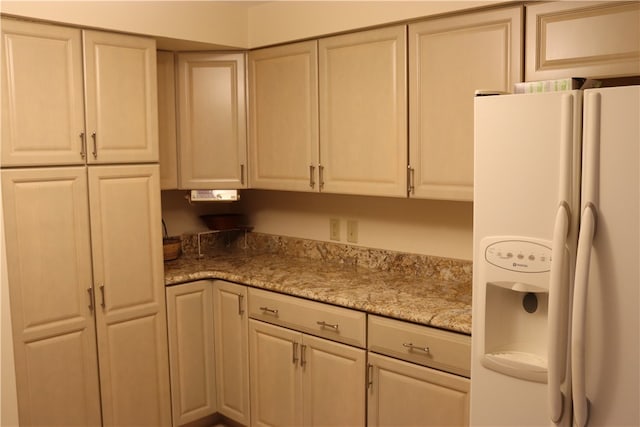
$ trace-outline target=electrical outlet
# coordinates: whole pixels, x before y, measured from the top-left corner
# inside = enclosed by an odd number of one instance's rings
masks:
[[[358,224],[357,220],[348,220],[347,223],[347,241],[351,243],[357,243],[358,241]]]
[[[340,220],[337,218],[330,218],[329,222],[330,230],[330,240],[340,241]]]

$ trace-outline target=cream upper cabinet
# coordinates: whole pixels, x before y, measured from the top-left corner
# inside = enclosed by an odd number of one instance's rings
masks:
[[[251,188],[303,191],[318,191],[317,173],[319,149],[318,144],[318,88],[317,41],[310,41],[251,51],[249,55],[249,148],[250,158],[249,167]]]
[[[11,306],[19,413],[20,422],[24,425],[100,425],[101,419],[95,332],[90,248],[89,215],[87,201],[87,180],[85,167],[3,170],[1,175],[4,213],[8,280]]]
[[[90,163],[121,163],[158,162],[158,124],[157,101],[156,60],[155,40],[148,38],[94,31],[83,31],[85,73],[87,144],[87,158]]]
[[[319,183],[322,192],[406,197],[407,139],[406,29],[406,25],[385,28],[319,39],[319,88],[320,152]]]
[[[245,57],[243,53],[216,54],[212,53],[180,53],[178,57],[178,108],[179,184],[182,189],[237,189],[246,187],[246,146]]]
[[[216,413],[216,381],[214,355],[213,285],[211,281],[204,280],[166,287],[168,332],[173,416],[173,426],[181,426]]]
[[[216,384],[218,407],[218,412],[236,422],[246,426],[250,425],[249,382],[249,369],[247,291],[246,286],[218,280],[213,282],[213,309],[215,330],[216,368]]]
[[[147,38],[76,29],[43,24],[2,19],[2,129],[2,166],[64,165],[69,164],[157,162],[158,148],[155,40]]]
[[[85,152],[84,139],[84,114],[81,31],[77,29],[6,19],[2,19],[2,84],[2,132],[1,159],[2,166],[36,165],[43,164],[83,164]]]
[[[107,425],[171,425],[164,282],[160,209],[159,170],[157,165],[119,165],[115,166],[95,166],[88,168],[89,194],[94,287],[98,304],[96,308],[97,329],[103,421]]]
[[[158,51],[157,56],[158,117],[159,133],[159,153],[160,175],[160,185],[162,190],[178,188],[177,132],[176,115],[175,74],[174,52]]]
[[[470,384],[469,379],[369,352],[368,358],[369,368],[368,401],[368,426],[396,426],[400,425],[411,426],[467,426],[469,422],[469,396]]]
[[[430,20],[409,25],[409,108],[410,112],[409,143],[409,197],[456,200],[473,200],[473,189],[474,118],[473,101],[475,89],[488,89],[511,92],[515,82],[521,81],[522,47],[522,7],[514,7]]]
[[[530,81],[571,77],[610,77],[640,75],[640,2],[604,2],[568,2],[532,3],[526,5],[526,65],[525,80]]]

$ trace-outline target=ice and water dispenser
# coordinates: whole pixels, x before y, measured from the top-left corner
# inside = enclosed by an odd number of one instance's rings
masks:
[[[543,383],[547,381],[548,327],[549,284],[551,265],[551,241],[514,237],[486,237],[480,243],[480,253],[484,255],[481,262],[479,274],[484,295],[484,312],[482,318],[477,320],[484,323],[484,335],[481,362],[484,367],[516,378]]]

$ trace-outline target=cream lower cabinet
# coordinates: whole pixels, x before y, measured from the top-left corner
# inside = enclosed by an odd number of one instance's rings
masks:
[[[470,370],[470,336],[463,335],[372,315],[368,315],[368,426],[466,426],[469,422],[469,400],[470,382],[468,378]]]
[[[249,374],[247,287],[242,285],[216,280],[213,284],[213,308],[215,339],[215,360],[217,403],[218,412],[228,418],[238,423],[246,426],[250,425]]]
[[[251,383],[251,424],[255,426],[286,426],[299,425],[316,426],[337,425],[350,426],[365,425],[365,370],[366,314],[356,311],[258,289],[249,288],[249,344]]]
[[[489,89],[511,92],[515,82],[522,81],[522,6],[499,9],[430,20],[409,25],[409,108],[410,114],[409,137],[409,197],[469,201],[473,200],[474,106],[473,102],[475,89]]]
[[[249,323],[251,372],[252,426],[318,426],[337,425],[350,426],[365,425],[365,399],[364,392],[366,351],[292,330],[251,319]]]
[[[170,425],[170,409],[166,327],[163,277],[158,168],[154,165],[17,169],[2,170],[2,182],[7,264],[16,370],[19,418],[22,425],[166,425]]]
[[[214,353],[213,287],[211,281],[196,281],[190,283],[175,285],[166,288],[168,334],[170,363],[173,418],[173,426],[183,425],[214,414],[217,410]]]
[[[469,380],[443,372],[370,352],[368,356],[369,369],[368,404],[368,426],[466,426],[469,422]]]

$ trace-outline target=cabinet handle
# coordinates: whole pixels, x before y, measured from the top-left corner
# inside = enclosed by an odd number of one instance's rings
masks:
[[[306,365],[306,348],[307,346],[303,344],[303,345],[299,346],[301,347],[301,349],[300,366],[303,367]]]
[[[370,389],[372,388],[373,382],[373,366],[372,364],[368,364],[367,367],[367,388]]]
[[[319,190],[322,190],[324,186],[324,166],[320,165],[318,166],[319,174]]]
[[[407,348],[411,351],[413,350],[417,350],[422,351],[428,354],[430,353],[430,351],[429,347],[424,347],[416,346],[411,343],[402,343],[403,347]]]
[[[241,185],[244,185],[245,183],[245,166],[244,164],[240,164],[240,181]]]
[[[99,287],[101,295],[101,307],[104,309],[106,306],[105,296],[105,292],[104,288],[105,288],[104,284],[101,284]]]
[[[91,135],[93,142],[93,150],[92,152],[94,159],[97,159],[97,136],[95,130]]]
[[[94,309],[94,298],[93,289],[94,288],[90,287],[86,289],[89,295],[89,303],[88,307],[91,313]]]
[[[297,364],[298,360],[297,351],[298,353],[298,343],[296,342],[292,342],[292,362],[295,366]]]
[[[82,131],[79,135],[79,136],[81,140],[81,145],[80,154],[82,159],[85,159],[86,157],[86,144],[85,133],[83,132]]]
[[[339,327],[339,324],[330,324],[323,321],[317,321],[317,324],[324,328],[325,327],[330,328],[337,332]]]
[[[275,315],[276,317],[278,314],[278,310],[276,309],[271,309],[267,307],[260,307],[258,308],[264,312]]]
[[[242,316],[244,312],[243,305],[243,300],[244,296],[242,294],[238,294],[238,313],[241,317]]]
[[[407,176],[408,186],[407,190],[409,195],[414,194],[415,192],[415,186],[414,182],[415,178],[415,169],[413,168],[409,165],[407,171]]]
[[[310,181],[309,183],[311,188],[313,189],[315,186],[314,176],[315,174],[315,167],[312,165],[310,165],[309,168],[310,177]]]

